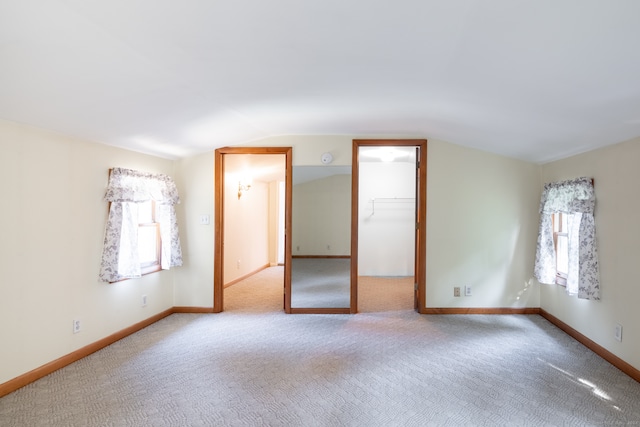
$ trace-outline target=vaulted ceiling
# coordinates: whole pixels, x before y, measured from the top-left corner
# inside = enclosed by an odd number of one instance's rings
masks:
[[[0,117],[95,141],[171,158],[175,158],[276,135],[336,134],[366,136],[418,137],[441,140],[540,163],[640,136],[640,0],[375,0],[361,1],[333,0],[0,0]]]

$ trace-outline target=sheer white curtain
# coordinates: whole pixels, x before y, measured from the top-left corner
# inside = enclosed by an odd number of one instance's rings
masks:
[[[556,260],[551,216],[555,213],[564,213],[569,215],[568,228],[568,255],[569,261],[567,283],[567,292],[573,295],[577,294],[579,298],[595,300],[600,300],[599,293],[600,289],[594,215],[595,203],[595,196],[593,183],[590,178],[582,177],[572,180],[545,184],[540,205],[540,224],[535,263],[534,274],[540,283],[554,284],[556,279]]]
[[[113,282],[128,278],[141,277],[140,264],[138,257],[138,204],[152,200],[156,201],[156,220],[160,225],[160,232],[162,245],[161,268],[166,269],[182,265],[182,256],[175,210],[175,204],[179,203],[178,191],[171,177],[161,174],[154,174],[128,169],[114,168],[111,173],[105,199],[110,202],[110,209],[106,228],[100,273],[100,281]]]

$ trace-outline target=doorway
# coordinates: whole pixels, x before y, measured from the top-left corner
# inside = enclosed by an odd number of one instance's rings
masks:
[[[238,252],[246,255],[249,266],[250,274],[273,263],[271,255],[266,265],[264,255],[255,255],[253,251],[237,252],[243,250],[236,240],[240,234],[252,235],[253,221],[249,218],[243,221],[242,215],[251,213],[253,207],[249,206],[250,196],[257,193],[260,186],[270,186],[270,193],[280,193],[281,186],[254,182],[247,172],[254,176],[265,173],[259,162],[268,163],[268,158],[277,156],[284,159],[284,204],[283,221],[284,231],[281,241],[285,244],[282,251],[277,250],[278,237],[272,232],[268,240],[274,247],[270,249],[275,259],[284,261],[283,278],[284,289],[283,308],[286,312],[290,311],[290,286],[291,268],[290,264],[291,244],[290,232],[291,228],[291,197],[292,151],[291,147],[226,147],[215,150],[215,193],[214,288],[214,312],[218,313],[224,310],[224,288],[236,275],[236,281],[243,278],[241,269],[248,270]],[[259,181],[270,181],[266,177]],[[276,222],[279,214],[275,212]],[[239,206],[243,202],[248,206]]]
[[[366,275],[375,270],[389,272],[393,275],[413,276],[413,307],[419,313],[425,312],[426,250],[426,176],[427,140],[353,140],[352,207],[352,257],[351,280],[352,285],[351,302],[352,312],[356,312],[358,304],[358,281],[361,267]],[[367,191],[363,180],[361,188],[361,171],[371,173],[371,156],[377,156],[381,163],[396,164],[393,171],[389,170],[378,174],[389,179],[401,175],[405,176],[404,185],[393,191],[389,191],[382,182],[374,192]],[[371,256],[372,248],[381,248],[390,247],[396,244],[404,245],[391,252],[379,253],[373,268],[359,262],[360,257]],[[377,241],[372,241],[370,231],[375,229],[382,234]],[[393,228],[402,223],[409,224],[402,229]],[[367,200],[363,203],[360,192]],[[399,158],[403,164],[397,163]]]

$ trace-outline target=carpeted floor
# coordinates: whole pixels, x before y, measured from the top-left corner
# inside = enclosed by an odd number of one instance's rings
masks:
[[[350,308],[350,273],[351,260],[343,258],[293,258],[292,263],[292,289],[291,306],[295,308],[337,308]]]
[[[225,289],[224,294],[224,310],[228,312],[266,312],[283,310],[284,305],[283,288],[283,267],[274,267],[265,270]],[[382,312],[392,310],[404,310],[413,308],[413,277],[368,277],[359,277],[358,312]],[[313,267],[305,264],[309,260],[303,259],[295,259],[300,264],[298,272],[310,272],[311,279],[299,278],[296,284],[301,288],[297,295],[292,295],[292,307],[349,307],[350,302],[349,285],[344,286],[340,285],[340,291],[335,292],[332,286],[326,291],[318,289],[318,279]],[[329,260],[339,262],[339,266],[324,267],[317,269],[323,272],[339,270],[341,275],[349,273],[349,260]],[[313,296],[317,297],[315,302],[309,301]]]
[[[428,316],[415,314],[409,293],[409,308],[379,300],[369,306],[366,287],[361,283],[362,313],[355,315],[287,315],[282,312],[281,274],[271,268],[250,279],[225,290],[225,312],[217,315],[173,315],[86,358],[0,399],[0,426],[344,426],[505,425],[640,425],[640,384],[630,378],[537,315],[493,316],[474,315]]]

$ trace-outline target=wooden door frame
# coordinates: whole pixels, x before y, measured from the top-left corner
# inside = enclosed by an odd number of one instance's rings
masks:
[[[291,313],[291,224],[292,218],[291,214],[292,208],[292,147],[224,147],[215,150],[214,167],[214,222],[215,226],[214,249],[214,290],[213,313],[219,313],[223,311],[224,289],[223,277],[224,255],[224,155],[229,154],[278,154],[285,155],[285,255],[284,278],[284,312]]]
[[[359,196],[359,146],[399,146],[420,147],[420,159],[418,159],[420,166],[418,188],[419,194],[418,207],[418,242],[415,257],[418,262],[415,268],[415,280],[417,284],[417,296],[418,304],[416,311],[422,314],[426,313],[426,300],[425,296],[426,286],[426,199],[427,171],[427,139],[354,139],[352,149],[352,192],[351,245],[351,313],[357,313],[358,254]]]

